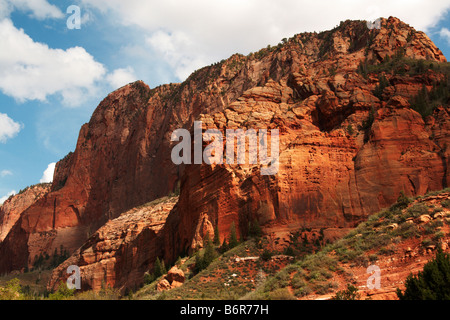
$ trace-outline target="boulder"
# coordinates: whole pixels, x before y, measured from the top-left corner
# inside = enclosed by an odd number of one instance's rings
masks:
[[[421,215],[418,220],[419,220],[420,223],[427,223],[432,220],[431,216],[427,214],[423,214],[425,215]]]
[[[164,278],[160,280],[157,285],[157,291],[162,292],[160,291],[170,290],[172,288],[170,283]]]
[[[173,266],[168,272],[166,276],[165,277],[172,285],[174,281],[178,283],[184,283],[185,279],[185,275],[183,271],[176,266]]]

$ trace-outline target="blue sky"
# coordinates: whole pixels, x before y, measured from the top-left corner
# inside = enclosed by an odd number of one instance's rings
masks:
[[[88,122],[94,109],[108,93],[132,81],[141,79],[152,87],[166,83],[182,81],[192,72],[199,68],[221,60],[237,52],[247,54],[270,44],[275,45],[283,38],[305,31],[321,31],[330,29],[347,19],[374,20],[379,17],[396,16],[417,29],[426,32],[446,56],[450,58],[450,0],[420,1],[376,1],[330,0],[320,1],[286,0],[282,1],[260,0],[168,0],[164,1],[120,0],[0,0],[0,203],[9,195],[33,184],[51,180],[53,171],[51,164],[57,162],[69,152],[74,150],[81,125]],[[66,10],[71,4],[80,7],[80,29],[68,29],[67,22],[73,13]]]

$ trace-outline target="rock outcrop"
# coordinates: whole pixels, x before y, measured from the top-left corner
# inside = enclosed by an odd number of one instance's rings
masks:
[[[199,224],[206,220],[218,227],[221,241],[229,235],[231,223],[236,223],[242,237],[247,236],[249,223],[255,219],[267,229],[284,236],[301,227],[346,228],[354,226],[370,214],[394,203],[402,190],[408,195],[417,195],[448,186],[448,154],[449,132],[444,129],[448,124],[448,105],[435,109],[435,114],[424,121],[421,115],[410,108],[410,102],[423,86],[428,86],[441,80],[442,75],[431,70],[414,75],[390,70],[383,72],[389,82],[380,99],[373,93],[380,80],[374,74],[369,74],[367,80],[357,70],[366,59],[384,61],[389,56],[404,55],[414,59],[426,58],[437,61],[446,61],[444,57],[422,33],[418,34],[397,19],[382,20],[382,29],[368,36],[372,42],[371,46],[337,51],[332,44],[342,40],[342,36],[354,32],[355,23],[338,31],[326,33],[320,49],[329,44],[329,58],[313,58],[302,60],[300,71],[245,91],[241,97],[219,113],[200,115],[204,129],[220,129],[225,137],[225,128],[261,129],[280,129],[280,152],[278,173],[273,176],[262,176],[260,165],[187,165],[183,172],[178,210],[167,220],[166,259],[175,260],[174,253],[184,249],[194,250],[203,245],[194,239],[205,237],[205,232],[198,234]],[[402,41],[403,34],[408,34],[409,42]],[[304,40],[305,34],[293,39]],[[317,39],[311,38],[304,46]]]
[[[74,265],[80,267],[81,285],[82,289],[88,289],[99,290],[103,287],[114,287],[119,289],[123,292],[128,288],[137,288],[143,281],[144,273],[152,268],[152,257],[158,256],[162,250],[157,245],[156,237],[164,224],[169,213],[177,202],[177,196],[158,200],[128,211],[109,221],[97,231],[68,259],[54,270],[48,285],[49,290],[56,290],[63,278],[64,282],[69,276],[67,270],[69,266]],[[176,274],[172,271],[170,281],[180,281]]]
[[[186,279],[183,271],[176,266],[173,266],[168,272],[158,283],[156,289],[157,287],[157,291],[163,291],[168,290],[182,286]]]
[[[21,213],[49,192],[51,188],[51,184],[40,184],[27,188],[18,194],[11,197],[4,202],[0,207],[0,242],[2,242],[16,222],[20,217]]]

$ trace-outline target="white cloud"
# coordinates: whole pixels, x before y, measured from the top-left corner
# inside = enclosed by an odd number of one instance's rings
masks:
[[[0,143],[6,143],[7,140],[16,136],[20,131],[23,127],[24,126],[20,124],[9,118],[7,114],[0,113]]]
[[[50,163],[47,168],[44,172],[42,178],[40,179],[40,183],[52,183],[54,174],[56,163]]]
[[[444,28],[441,29],[439,34],[442,38],[446,39],[446,40],[450,45],[450,30],[444,27]]]
[[[103,65],[95,61],[93,57],[81,47],[75,47],[65,50],[49,48],[46,44],[35,42],[21,29],[17,29],[9,19],[4,19],[0,24],[0,37],[2,41],[2,49],[0,53],[0,90],[5,94],[13,97],[21,102],[28,100],[36,100],[45,101],[49,95],[60,94],[65,104],[71,106],[80,105],[87,97],[96,94],[96,81],[101,80],[106,71]]]
[[[58,19],[64,17],[64,15],[59,8],[54,5],[50,4],[47,0],[0,0],[0,18],[4,18],[9,16],[12,11],[18,10],[30,13],[31,17],[41,20],[49,18],[54,18]]]
[[[128,68],[120,68],[115,70],[111,73],[106,76],[106,79],[109,84],[114,88],[118,88],[135,81],[138,80],[133,69],[130,67],[126,67]]]
[[[45,0],[9,0],[10,3],[18,9],[24,11],[31,11],[31,15],[35,18],[39,19],[54,18],[63,18],[64,15],[59,8],[54,5],[50,4]]]
[[[108,73],[106,68],[103,64],[98,62],[82,47],[73,47],[65,50],[49,48],[47,44],[36,42],[21,29],[17,29],[10,19],[2,19],[0,23],[0,38],[2,42],[0,53],[0,90],[5,94],[14,98],[19,102],[31,100],[47,101],[49,96],[56,95],[60,97],[65,106],[76,107],[82,105],[91,98],[96,98],[105,88],[105,83],[115,88],[137,79],[132,68],[120,68]]]
[[[9,170],[2,170],[0,173],[0,177],[12,176],[14,174]]]
[[[305,31],[317,31],[328,30],[339,24],[340,20],[353,19],[374,20],[379,17],[395,16],[419,30],[426,31],[435,26],[445,15],[450,6],[450,0],[434,1],[432,5],[427,0],[396,0],[392,1],[384,0],[377,1],[371,0],[358,1],[354,0],[328,0],[320,1],[298,0],[275,1],[269,0],[236,0],[220,1],[202,0],[182,1],[170,0],[166,1],[116,0],[80,0],[85,6],[97,9],[112,20],[126,26],[137,26],[143,32],[147,45],[155,51],[173,67],[180,80],[200,66],[215,62],[228,57],[235,52],[246,53],[258,50],[270,44],[275,45],[283,38]]]
[[[17,191],[13,190],[11,191],[6,195],[0,198],[0,206],[3,205],[4,202],[11,196],[16,194],[16,192]]]
[[[195,44],[185,32],[181,31],[177,31],[171,34],[161,31],[157,31],[146,39],[146,42],[158,53],[163,57],[175,71],[176,76],[180,79],[186,79],[192,71],[211,63],[205,53],[201,52],[195,55],[185,54],[191,52],[195,52]]]

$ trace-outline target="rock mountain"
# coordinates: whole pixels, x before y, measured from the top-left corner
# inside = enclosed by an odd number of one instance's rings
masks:
[[[425,113],[415,103],[424,89],[429,94],[448,89],[446,58],[427,36],[396,18],[381,19],[381,29],[369,29],[364,21],[345,21],[332,30],[319,33],[302,33],[246,56],[237,54],[228,59],[196,71],[184,83],[163,85],[152,90],[142,81],[129,84],[111,93],[99,104],[90,121],[81,128],[76,149],[57,164],[51,189],[24,205],[19,202],[14,210],[1,208],[0,272],[5,273],[30,267],[39,255],[52,253],[61,246],[73,255],[55,270],[48,288],[56,288],[68,265],[80,265],[83,289],[100,288],[102,282],[123,290],[139,285],[158,256],[170,264],[182,253],[189,253],[203,246],[203,237],[218,230],[222,242],[234,223],[241,237],[247,236],[249,223],[257,219],[265,232],[281,240],[302,226],[333,230],[335,237],[362,221],[369,215],[395,202],[401,191],[412,196],[447,187],[449,182],[449,102],[441,100]],[[196,119],[203,121],[203,128],[280,129],[280,153],[278,174],[271,176],[260,175],[260,165],[174,165],[171,160],[171,133],[180,127],[191,130]],[[180,194],[160,202],[150,202],[172,193]]]

